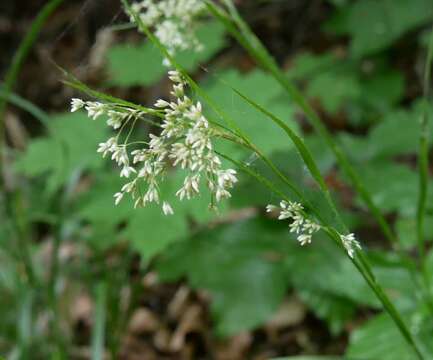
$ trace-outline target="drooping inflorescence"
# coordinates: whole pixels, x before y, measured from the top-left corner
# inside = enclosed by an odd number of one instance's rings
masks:
[[[95,119],[104,114],[108,117],[107,124],[120,131],[117,135],[100,144],[98,150],[104,157],[111,153],[111,158],[121,167],[120,176],[127,178],[133,177],[132,181],[128,182],[114,196],[117,205],[126,194],[130,194],[135,201],[135,207],[146,205],[153,202],[162,204],[162,210],[165,215],[173,215],[173,209],[169,203],[161,199],[160,186],[170,167],[177,167],[187,171],[183,184],[175,194],[180,200],[193,198],[198,195],[203,184],[207,187],[211,194],[211,206],[231,196],[229,191],[237,181],[236,171],[232,169],[223,169],[221,161],[213,150],[212,137],[216,136],[216,131],[209,123],[202,111],[201,102],[195,102],[185,94],[186,83],[177,71],[169,71],[169,78],[174,82],[172,93],[173,101],[158,100],[155,105],[163,118],[160,134],[149,134],[149,140],[144,147],[136,148],[137,142],[128,143],[128,135],[125,141],[121,141],[122,130],[128,125],[128,120],[141,118],[145,114],[134,109],[120,108],[114,104],[107,104],[96,102],[88,102],[78,99],[72,99],[71,106],[71,111],[76,111],[83,108],[88,111],[88,116]]]
[[[355,250],[357,249],[361,249],[361,246],[359,242],[355,239],[355,234],[351,233],[347,235],[341,235],[340,233],[340,238],[343,245],[346,250],[346,251],[351,258],[354,258]]]
[[[131,11],[138,16],[145,26],[153,29],[155,35],[166,48],[168,52],[172,55],[179,51],[190,49],[198,51],[202,50],[202,45],[196,36],[195,31],[197,19],[203,11],[205,6],[203,0],[142,0],[132,4]],[[135,17],[130,13],[131,22],[135,22]]]
[[[280,202],[280,206],[270,205],[267,206],[267,212],[279,211],[278,220],[290,220],[291,222],[289,225],[290,232],[297,234],[297,239],[302,246],[311,243],[313,234],[320,230],[320,225],[312,221],[304,216],[303,212],[303,208],[302,204],[294,202],[287,202],[283,200]]]
[[[302,246],[311,243],[313,234],[321,229],[320,225],[306,217],[304,213],[302,204],[294,202],[289,202],[282,200],[279,206],[269,205],[266,208],[267,212],[279,212],[278,220],[287,220],[291,221],[289,225],[290,232],[297,234],[297,239]],[[355,234],[351,233],[347,235],[343,235],[339,234],[340,240],[348,255],[353,259],[356,249],[361,249],[361,245],[355,238]]]

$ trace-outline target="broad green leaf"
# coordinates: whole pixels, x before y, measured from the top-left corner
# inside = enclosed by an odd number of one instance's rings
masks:
[[[308,80],[318,75],[331,69],[333,70],[338,59],[337,60],[336,56],[329,52],[322,54],[318,55],[307,52],[300,54],[296,56],[293,63],[287,72],[287,74],[291,79],[296,80]]]
[[[377,206],[385,213],[396,212],[404,216],[411,216],[415,213],[418,194],[418,176],[416,172],[405,165],[380,161],[370,162],[368,166],[364,166],[360,172],[361,177],[365,186],[371,194]],[[430,195],[429,202],[433,198]]]
[[[401,100],[404,94],[405,84],[403,74],[397,71],[386,67],[381,67],[375,71],[375,72],[372,76],[366,77],[362,80],[361,89],[361,100],[365,105],[382,113],[388,111]]]
[[[302,289],[298,291],[300,297],[316,315],[327,323],[332,334],[337,335],[343,330],[344,326],[353,316],[356,310],[356,304],[346,298],[337,296],[327,292],[318,290],[312,289]]]
[[[307,92],[308,96],[312,98],[318,98],[326,111],[331,114],[334,114],[343,107],[341,106],[349,100],[357,99],[360,95],[361,91],[359,81],[355,75],[348,73],[344,74],[326,72],[328,73],[323,73],[314,78],[309,84]]]
[[[349,358],[367,360],[393,360],[397,359],[402,360],[414,360],[418,359],[412,350],[387,314],[382,314],[368,321],[361,327],[351,333],[349,346],[346,354]]]
[[[139,45],[121,44],[114,46],[109,50],[108,57],[108,70],[110,77],[109,84],[119,86],[145,86],[150,85],[161,79],[167,73],[167,69],[163,64],[163,57],[158,49],[148,42]],[[204,63],[213,57],[226,44],[225,37],[225,32],[223,26],[217,22],[209,22],[201,26],[198,30],[198,38],[204,46],[203,50],[199,52],[191,51],[185,51],[178,54],[176,58],[185,69],[192,72],[196,70],[200,63]]]
[[[396,223],[396,230],[402,245],[407,248],[413,248],[417,246],[416,225],[416,219],[412,217],[400,217]],[[424,232],[426,240],[433,240],[433,215],[427,215],[425,219],[425,223]]]
[[[311,292],[332,294],[340,298],[346,298],[352,303],[362,304],[375,307],[380,307],[380,306],[374,295],[368,287],[364,280],[354,267],[345,254],[329,239],[318,233],[313,240],[312,244],[307,247],[294,246],[291,250],[290,256],[287,256],[285,261],[288,269],[291,282],[298,291],[305,290]],[[292,236],[292,243],[296,242]]]
[[[134,210],[132,204],[127,201],[123,201],[115,207],[113,196],[122,186],[124,182],[118,177],[118,168],[110,167],[110,169],[102,172],[91,179],[91,183],[87,191],[76,198],[73,204],[74,208],[73,217],[85,222],[91,225],[85,235],[86,241],[99,250],[108,248],[122,240],[119,235],[119,226],[128,222],[134,215]]]
[[[420,130],[419,120],[420,118],[420,103],[416,102],[411,110],[397,110],[387,113],[378,124],[371,129],[367,136],[363,137],[353,135],[346,133],[339,136],[346,150],[354,160],[361,162],[370,162],[375,159],[388,159],[395,156],[416,153],[418,146]],[[433,140],[433,132],[430,135],[430,141]]]
[[[211,293],[212,297],[211,309],[216,322],[216,331],[223,336],[233,334],[256,327],[269,318],[278,307],[286,291],[288,285],[283,264],[278,260],[279,254],[285,254],[287,245],[286,231],[273,221],[262,219],[252,219],[224,226],[213,231],[201,233],[190,240],[179,243],[163,256],[157,265],[159,273],[163,280],[174,280],[186,275],[192,287],[206,289]]]
[[[324,294],[328,303],[322,304],[322,308],[313,309],[319,317],[330,320],[340,321],[339,327],[350,313],[350,305],[359,304],[375,308],[381,307],[376,298],[354,266],[336,245],[319,232],[315,237],[312,244],[306,248],[297,246],[290,250],[290,254],[285,261],[288,268],[291,282],[301,294],[305,291],[312,296]],[[395,305],[400,309],[412,310],[415,305],[416,289],[408,272],[401,263],[380,253],[373,253],[367,252],[375,275],[379,282]],[[362,243],[364,239],[360,238],[364,251],[368,250],[367,245]],[[348,301],[343,308],[340,302],[344,300]],[[329,321],[330,325],[338,328],[337,324]],[[306,299],[307,303],[317,299]]]
[[[30,143],[28,148],[15,164],[17,170],[26,175],[32,177],[39,176],[45,174],[48,176],[46,190],[48,192],[55,190],[63,184],[72,176],[73,172],[79,169],[93,169],[100,168],[104,162],[96,152],[97,144],[107,137],[107,130],[104,121],[90,121],[84,113],[74,113],[72,114],[63,114],[53,115],[49,126],[51,135],[39,138]]]
[[[346,7],[342,8],[336,15],[327,25],[326,29],[339,35],[348,34],[351,38],[350,51],[356,57],[368,55],[388,47],[405,33],[427,22],[433,18],[433,7],[430,0],[364,0],[351,3]]]
[[[220,73],[212,80],[204,84],[204,88],[207,93],[217,104],[221,108],[232,118],[258,148],[267,155],[276,150],[287,150],[293,147],[292,143],[283,132],[264,115],[247,103],[230,88],[231,86],[266,108],[272,109],[272,112],[286,122],[293,130],[297,131],[296,123],[293,121],[294,111],[294,107],[290,104],[280,98],[280,92],[278,85],[274,79],[258,69],[244,75],[234,70],[229,70]],[[237,159],[241,158],[245,158],[245,151],[241,149],[239,145],[231,144],[226,142],[220,146],[219,150]],[[214,120],[222,121],[219,118]]]
[[[218,205],[219,211],[218,213],[208,208],[210,200],[210,196],[204,188],[198,197],[193,199],[180,201],[174,194],[181,187],[183,179],[183,174],[180,170],[166,177],[160,188],[163,198],[169,202],[174,210],[174,215],[165,216],[162,212],[160,205],[151,204],[144,208],[136,209],[133,213],[124,232],[124,236],[131,241],[132,246],[137,250],[144,259],[148,259],[161,252],[170,244],[188,237],[192,228],[190,223],[195,223],[196,228],[202,226],[212,219],[225,212],[226,208],[226,204],[222,203]]]
[[[289,179],[293,185],[300,189],[301,194],[317,212],[321,214],[322,218],[330,224],[338,226],[338,223],[323,194],[315,183],[299,154],[294,148],[289,151],[273,153],[270,157],[271,161],[280,169],[281,173]],[[233,190],[230,202],[233,207],[248,207],[254,205],[265,206],[271,203],[275,204],[281,202],[281,197],[276,197],[269,189],[252,177],[242,172],[239,177],[240,181]],[[293,200],[298,200],[297,195],[263,162],[259,159],[253,157],[246,161],[248,167],[252,170],[260,174],[270,181],[287,196]]]
[[[212,310],[217,321],[217,330],[223,334],[231,334],[254,327],[266,320],[281,299],[280,292],[287,284],[291,284],[317,315],[327,321],[333,331],[337,333],[351,317],[357,303],[380,309],[379,303],[351,262],[334,243],[318,234],[311,245],[307,247],[301,247],[285,227],[281,228],[280,222],[256,218],[202,233],[189,240],[178,243],[163,255],[156,267],[163,281],[173,281],[186,276],[191,286],[208,290],[213,296]],[[414,290],[409,276],[399,263],[391,262],[376,256],[373,260],[374,271],[386,291],[399,308],[412,309]],[[261,295],[264,291],[268,296],[264,299]]]
[[[125,44],[119,44],[112,47],[107,54],[108,60],[109,84],[123,87],[140,85],[145,86],[153,84],[162,78],[167,71],[162,64],[163,59],[158,50],[150,42],[145,42],[139,45]]]
[[[318,100],[328,113],[333,114],[340,110],[345,110],[350,116],[350,122],[355,123],[367,122],[366,116],[373,116],[368,112],[379,113],[384,113],[401,100],[404,90],[404,79],[401,73],[390,68],[386,61],[381,59],[371,62],[372,69],[367,73],[364,72],[360,62],[341,59],[329,52],[317,55],[306,53],[298,55],[287,73],[289,77],[306,84],[305,93],[311,98]]]
[[[293,65],[288,72],[288,76],[298,80],[307,80],[306,92],[307,96],[313,99],[318,99],[327,112],[333,114],[342,109],[343,105],[346,105],[348,101],[354,100],[359,98],[361,89],[358,74],[352,69],[337,59],[333,54],[329,53],[321,55],[314,55],[307,52],[296,57]]]

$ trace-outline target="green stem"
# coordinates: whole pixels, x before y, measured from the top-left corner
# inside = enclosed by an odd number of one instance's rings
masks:
[[[27,221],[22,209],[23,200],[19,189],[15,191],[7,191],[6,186],[4,172],[4,161],[6,157],[5,130],[5,116],[8,101],[15,101],[22,105],[27,104],[12,94],[12,91],[22,66],[39,33],[47,19],[62,2],[64,0],[51,0],[43,7],[32,24],[30,29],[21,42],[12,60],[12,62],[6,74],[1,96],[0,99],[0,191],[4,202],[1,206],[4,214],[0,214],[10,218],[13,224],[15,234],[26,273],[30,283],[35,287],[38,281],[35,274],[31,258],[30,247],[30,241]],[[32,106],[31,110],[36,109]]]
[[[339,164],[378,222],[382,231],[388,240],[395,246],[398,242],[390,227],[381,213],[380,209],[377,207],[344,152],[334,140],[331,134],[321,121],[319,117],[302,94],[293,86],[264,46],[240,16],[237,11],[231,0],[224,0],[230,11],[230,17],[220,8],[215,5],[212,1],[206,0],[207,5],[212,14],[216,17],[224,24],[227,29],[262,67],[268,70],[272,76],[276,79],[291,98],[302,110],[306,115],[317,132],[324,140],[328,146],[333,152]]]
[[[426,62],[424,71],[423,84],[423,105],[421,117],[418,158],[419,180],[419,191],[417,211],[417,218],[416,227],[418,248],[420,259],[420,266],[427,291],[431,296],[431,282],[430,275],[427,269],[426,258],[426,254],[424,234],[424,226],[428,188],[429,166],[429,127],[428,112],[429,83],[431,76],[431,71],[433,56],[433,30],[432,28],[428,49]]]
[[[5,76],[4,89],[4,94],[0,100],[0,169],[4,168],[3,167],[5,135],[5,115],[7,103],[8,100],[23,64],[29,52],[37,38],[44,24],[47,19],[64,0],[51,0],[43,7],[32,24],[30,29],[26,34],[14,56],[10,67]],[[1,175],[0,185],[4,186],[4,180]]]
[[[420,360],[426,359],[423,352],[408,328],[401,316],[377,281],[372,271],[371,267],[362,251],[356,251],[355,259],[349,256],[349,258],[377,297],[393,320],[396,325],[407,342],[412,348]],[[230,161],[245,172],[254,178],[277,195],[286,201],[290,201],[285,194],[278,190],[274,184],[262,176],[243,164],[223,154],[218,154],[222,157]],[[331,227],[326,226],[322,221],[322,228],[325,232],[346,254],[348,256],[342,245],[339,233]]]
[[[252,144],[236,125],[234,121],[223,112],[192,79],[180,65],[175,60],[161,43],[150,31],[142,21],[140,17],[132,10],[127,0],[121,0],[127,10],[133,17],[138,26],[160,50],[165,57],[170,61],[171,65],[175,67],[187,80],[193,89],[206,100],[209,104],[223,119],[227,121],[229,125],[236,129],[236,132],[244,142],[245,141],[248,145]],[[358,269],[366,279],[369,286],[370,286],[393,319],[405,338],[421,360],[424,359],[413,338],[399,314],[395,309],[382,289],[375,281],[368,281],[375,278],[367,262],[363,267],[357,267]],[[339,242],[341,242],[340,236],[338,234]],[[244,164],[241,168],[245,168]],[[338,233],[334,230],[337,235]]]

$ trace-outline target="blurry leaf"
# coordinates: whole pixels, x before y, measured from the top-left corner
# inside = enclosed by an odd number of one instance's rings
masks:
[[[343,325],[345,320],[349,317],[353,304],[360,304],[379,309],[381,306],[375,296],[359,273],[347,257],[331,240],[318,233],[315,237],[312,244],[306,248],[298,246],[293,247],[286,259],[286,263],[291,282],[309,304],[316,303],[318,307],[312,307],[313,311],[320,317],[327,320],[332,329],[336,330]],[[410,275],[402,263],[381,253],[367,253],[375,275],[393,303],[400,309],[413,310],[417,291]],[[318,296],[323,296],[323,303],[319,302]],[[364,250],[368,249],[362,243]],[[364,239],[360,238],[361,244]]]
[[[319,98],[323,106],[328,113],[334,114],[340,109],[343,104],[349,100],[358,98],[360,94],[360,86],[359,81],[355,75],[347,73],[343,74],[327,72],[319,75],[310,82],[308,87],[307,94],[313,98]]]
[[[145,42],[137,46],[129,44],[121,44],[113,46],[108,53],[108,69],[110,78],[109,85],[125,86],[123,87],[140,85],[145,86],[153,84],[163,77],[166,72],[166,70],[162,64],[163,59],[158,49],[148,42]]]
[[[426,48],[428,48],[430,41],[430,40],[432,36],[432,31],[430,30],[426,30],[420,34],[419,41],[420,45]]]
[[[299,295],[303,301],[317,316],[325,321],[333,335],[338,335],[343,330],[344,326],[353,316],[357,306],[347,298],[339,297],[327,292],[313,289],[303,289],[299,291]]]
[[[388,47],[405,33],[427,22],[433,18],[433,8],[431,0],[364,0],[351,3],[346,7],[342,8],[332,20],[327,24],[326,29],[333,32],[338,35],[348,34],[351,38],[351,44],[350,49],[352,54],[356,57],[365,56]]]
[[[328,223],[338,227],[339,225],[323,194],[315,183],[297,151],[293,147],[290,151],[273,153],[270,157],[271,161],[278,167],[283,175],[290,179],[291,183],[297,186],[303,197],[309,201],[310,205],[316,209]],[[270,192],[268,188],[249,175],[242,172],[239,175],[239,182],[233,190],[230,202],[231,206],[238,208],[254,206],[265,206],[271,203],[278,203],[281,199]],[[257,158],[253,158],[246,161],[251,170],[259,173],[270,181],[292,199],[296,200],[298,197],[264,162]]]
[[[417,358],[414,352],[409,346],[390,317],[386,314],[382,314],[368,321],[361,327],[351,333],[349,346],[346,355],[350,358],[368,360],[393,360],[397,359],[406,360],[416,360]]]
[[[412,217],[406,218],[401,216],[396,223],[396,230],[402,245],[406,248],[413,248],[417,246],[416,225],[416,219]],[[425,218],[424,228],[425,240],[433,240],[433,216],[428,214]]]
[[[373,267],[374,274],[392,302],[400,311],[405,312],[416,310],[419,305],[418,301],[419,295],[419,289],[406,265],[402,261],[399,256],[392,252],[370,251],[368,255],[370,263]]]
[[[274,114],[286,122],[292,129],[297,130],[296,124],[293,120],[294,112],[294,107],[289,103],[279,98],[280,90],[277,82],[271,77],[265,73],[259,70],[255,70],[247,74],[243,75],[234,70],[230,70],[221,73],[212,81],[203,85],[207,93],[218,105],[226,113],[230,115],[241,129],[249,136],[253,143],[267,155],[276,150],[287,150],[293,147],[292,143],[283,132],[264,115],[254,108],[235,93],[224,82],[235,88],[265,108],[270,108]],[[228,154],[235,159],[244,158],[247,153],[239,145],[223,142],[219,148],[220,151]]]
[[[119,241],[119,231],[118,227],[133,217],[134,213],[133,205],[126,201],[122,201],[115,207],[113,196],[122,186],[124,182],[118,175],[117,169],[111,168],[108,170],[98,174],[93,179],[88,191],[77,197],[74,207],[75,209],[74,216],[81,220],[91,224],[90,231],[86,232],[86,241],[96,248],[100,250],[113,246]]]
[[[402,215],[407,216],[413,216],[416,210],[418,194],[418,177],[417,172],[404,165],[379,161],[374,162],[370,162],[368,166],[364,166],[359,173],[365,186],[372,196],[375,203],[384,213],[397,212]],[[431,195],[428,200],[431,205]],[[361,204],[361,200],[358,199],[358,203]]]
[[[219,213],[214,212],[208,208],[210,197],[205,190],[196,198],[189,200],[180,201],[174,194],[181,187],[182,181],[182,172],[178,171],[176,173],[166,177],[165,181],[160,188],[163,198],[171,204],[174,210],[174,215],[165,216],[162,212],[160,205],[151,204],[143,208],[135,209],[124,232],[124,236],[131,241],[132,245],[140,254],[145,259],[149,259],[163,250],[170,244],[177,241],[182,240],[189,235],[191,228],[190,223],[193,222],[198,226],[207,222],[218,215],[224,213],[226,204],[222,203],[218,204]]]
[[[109,84],[119,86],[150,85],[162,78],[168,69],[163,65],[163,57],[158,49],[149,42],[146,42],[137,46],[121,44],[112,47],[108,54],[108,69],[110,76]],[[185,69],[191,72],[196,70],[199,64],[207,61],[213,57],[226,43],[224,36],[225,32],[223,26],[218,22],[210,22],[201,26],[198,30],[198,37],[201,43],[204,44],[204,48],[201,52],[189,51],[185,51],[178,54],[176,58]]]
[[[183,276],[187,276],[192,287],[207,289],[212,295],[211,309],[217,324],[217,332],[222,335],[229,335],[253,328],[259,325],[269,318],[278,307],[286,291],[287,283],[284,268],[278,258],[278,253],[284,253],[287,245],[286,230],[273,221],[262,219],[253,219],[224,226],[212,231],[199,234],[190,240],[179,243],[163,256],[157,265],[159,273],[163,280],[175,280]],[[277,257],[272,261],[274,251]]]
[[[274,358],[271,360],[350,360],[349,358],[337,356],[320,356],[310,355],[307,355],[303,356],[296,356],[284,357]]]
[[[83,113],[74,113],[72,114],[61,114],[53,116],[49,126],[51,136],[46,136],[32,141],[26,151],[18,160],[15,165],[17,170],[26,175],[32,177],[39,176],[44,174],[48,175],[46,190],[48,192],[54,191],[64,184],[72,175],[75,170],[82,169],[93,169],[101,167],[104,162],[96,152],[97,144],[103,140],[106,136],[107,130],[103,121],[89,121],[88,117]]]
[[[287,72],[287,75],[291,78],[296,80],[307,79],[307,80],[327,71],[334,68],[337,61],[337,57],[330,52],[323,53],[318,55],[307,52],[297,55],[292,65]]]
[[[328,173],[336,162],[335,157],[332,151],[323,139],[319,136],[315,134],[310,135],[305,137],[304,141],[311,152],[316,163],[323,174]]]
[[[334,243],[319,232],[315,237],[312,244],[307,248],[296,246],[291,249],[290,255],[285,259],[289,272],[291,282],[297,290],[301,292],[304,290],[310,292],[331,294],[340,298],[345,298],[354,303],[367,305],[375,307],[380,307],[380,306],[374,295],[368,287],[364,280],[350,261]],[[341,300],[336,299],[337,303]],[[327,300],[331,301],[331,297]]]
[[[345,64],[338,60],[336,56],[331,53],[326,53],[322,55],[314,55],[307,52],[296,57],[294,64],[288,71],[288,76],[300,80],[307,80],[306,94],[311,98],[314,98],[319,100],[326,111],[333,114],[340,110],[348,101],[358,99],[360,95],[360,85],[358,76],[356,72]]]
[[[113,196],[122,186],[124,182],[117,174],[117,169],[111,168],[109,170],[95,177],[88,191],[79,198],[76,205],[77,207],[77,215],[84,220],[94,223],[104,224],[104,226],[115,225],[127,220],[134,212],[133,208],[128,201],[121,201],[116,207],[114,204],[114,200]]]
[[[390,68],[388,63],[380,58],[370,62],[371,70],[366,75],[360,62],[347,59],[341,59],[330,52],[318,55],[306,53],[296,56],[293,66],[287,71],[288,76],[298,81],[306,82],[306,92],[309,97],[318,99],[326,111],[331,114],[343,109],[348,113],[351,123],[358,124],[368,122],[369,117],[386,112],[401,100],[404,92],[404,79],[401,73]]]
[[[356,136],[346,133],[339,136],[345,146],[346,150],[355,161],[366,162],[375,159],[386,159],[400,155],[415,153],[417,152],[420,133],[420,127],[419,122],[421,109],[419,103],[416,102],[410,111],[398,110],[387,113],[381,122],[372,128],[366,137]],[[430,141],[433,140],[433,133],[430,133]]]
[[[362,85],[362,101],[368,106],[381,112],[384,112],[390,109],[391,107],[399,102],[404,94],[405,84],[403,75],[397,71],[384,68],[386,69],[378,69],[375,73],[375,75],[363,80]]]
[[[92,332],[92,341],[91,345],[92,353],[92,360],[100,360],[104,358],[105,341],[106,335],[107,301],[107,285],[105,281],[101,281],[96,285],[95,296],[95,307],[93,323]]]
[[[339,7],[343,6],[347,4],[348,0],[328,0],[328,2],[337,7]]]

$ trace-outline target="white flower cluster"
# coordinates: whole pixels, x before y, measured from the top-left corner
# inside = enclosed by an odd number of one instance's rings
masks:
[[[352,259],[354,258],[355,250],[357,249],[361,249],[361,246],[359,242],[355,239],[355,234],[351,233],[347,235],[341,235],[340,233],[340,238],[344,247],[346,250],[348,254]]]
[[[125,107],[120,107],[116,105],[98,102],[84,101],[80,99],[74,98],[71,101],[71,112],[75,112],[83,108],[87,111],[89,117],[95,120],[103,115],[107,116],[107,125],[112,127],[114,129],[119,129],[122,125],[124,123],[132,118],[137,118],[143,115],[143,113],[134,109],[129,108]]]
[[[297,239],[302,246],[311,243],[312,239],[312,235],[316,232],[320,230],[320,225],[306,218],[302,212],[303,208],[302,204],[294,202],[287,202],[283,200],[280,202],[280,206],[268,205],[266,208],[267,212],[279,211],[279,220],[292,220],[289,226],[290,232],[297,233]]]
[[[159,99],[155,105],[163,115],[162,130],[159,135],[149,134],[150,139],[146,147],[128,152],[128,147],[135,143],[119,143],[119,136],[123,126],[117,135],[100,144],[98,150],[104,156],[110,153],[112,158],[122,169],[119,176],[127,178],[134,174],[133,180],[127,183],[114,196],[117,205],[127,192],[135,201],[135,207],[142,206],[152,202],[159,203],[161,196],[159,186],[170,166],[179,167],[187,172],[181,188],[175,194],[180,200],[192,198],[200,193],[200,186],[203,181],[211,193],[211,205],[231,196],[229,191],[237,181],[236,171],[232,169],[222,169],[221,162],[218,156],[213,152],[212,137],[215,133],[202,112],[202,105],[198,102],[194,103],[185,93],[186,84],[179,73],[175,71],[169,71],[169,77],[174,83],[171,94],[176,99],[171,102]],[[89,117],[96,118],[102,114],[108,114],[110,123],[118,117],[104,104],[88,102],[73,98],[71,111],[75,111],[83,107],[88,111]],[[173,209],[168,202],[163,201],[162,206],[163,214],[168,215],[173,214]],[[129,154],[132,158],[132,166],[130,159]]]
[[[287,202],[283,200],[280,202],[280,206],[270,205],[266,207],[267,212],[271,212],[278,211],[279,213],[278,220],[284,220],[288,219],[292,221],[289,226],[290,232],[297,233],[297,239],[302,246],[311,243],[312,239],[312,235],[321,229],[320,225],[306,218],[303,213],[303,208],[302,204],[294,202]],[[353,259],[356,249],[361,249],[361,245],[355,238],[355,234],[351,233],[347,235],[343,235],[339,234],[341,242],[349,256]]]
[[[199,51],[203,48],[194,33],[195,22],[197,18],[203,11],[205,6],[202,0],[143,0],[133,4],[131,7],[132,11],[137,14],[145,25],[154,29],[155,35],[168,50],[172,54],[179,50],[194,49]],[[134,22],[134,18],[130,13],[131,22]]]

